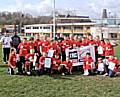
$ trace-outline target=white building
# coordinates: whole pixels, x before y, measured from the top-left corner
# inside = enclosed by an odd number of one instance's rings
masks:
[[[32,25],[25,25],[24,27],[25,35],[28,36],[33,36],[37,34],[41,34],[46,33],[47,34],[48,33],[52,33],[52,24],[34,24]]]
[[[95,37],[96,36],[100,36],[102,38],[103,37],[105,39],[120,39],[120,26],[116,25],[107,25],[104,27],[97,26],[91,27],[91,34]]]
[[[82,35],[86,33],[90,33],[90,28],[96,24],[97,23],[93,23],[91,22],[89,23],[60,23],[56,24],[56,33],[58,34],[62,33],[63,34],[67,34],[65,35],[69,34],[73,33],[71,34],[77,34]],[[25,24],[24,29],[26,36],[33,36],[37,34],[49,34],[49,35],[53,33],[53,24],[34,24],[32,25],[26,25]]]

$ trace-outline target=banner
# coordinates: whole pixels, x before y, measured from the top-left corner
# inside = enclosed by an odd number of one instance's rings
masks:
[[[95,47],[93,46],[84,46],[86,47],[82,47],[73,49],[66,49],[66,58],[70,58],[68,59],[72,60],[73,64],[73,66],[76,66],[83,65],[83,59],[86,55],[86,53],[90,53],[92,58],[93,58],[94,62],[96,61],[95,58]]]

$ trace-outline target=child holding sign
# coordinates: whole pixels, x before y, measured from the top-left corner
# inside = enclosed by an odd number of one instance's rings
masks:
[[[108,60],[108,64],[109,74],[107,74],[111,77],[113,77],[117,74],[118,70],[118,59],[117,58],[112,56],[113,55],[110,55]]]
[[[45,58],[47,57],[47,53],[43,52],[42,55],[39,60],[39,63],[37,71],[38,71],[38,75],[39,75],[43,74],[45,63]]]
[[[50,74],[51,72],[51,68],[52,60],[49,56],[48,58],[48,53],[47,52],[43,52],[42,56],[40,57],[39,62],[40,63],[39,66],[39,70],[41,71],[45,71],[45,72]]]
[[[102,75],[103,74],[105,73],[105,65],[102,59],[103,58],[98,58],[97,67],[97,73]]]

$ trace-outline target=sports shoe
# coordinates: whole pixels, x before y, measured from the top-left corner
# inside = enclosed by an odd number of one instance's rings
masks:
[[[62,73],[62,76],[65,76],[65,73]]]
[[[28,76],[29,75],[32,74],[30,72],[26,72]]]
[[[108,76],[108,73],[106,73],[102,76]]]

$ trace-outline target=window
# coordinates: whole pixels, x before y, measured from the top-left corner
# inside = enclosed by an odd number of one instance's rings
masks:
[[[39,29],[39,27],[33,27],[33,29]]]
[[[64,36],[69,37],[69,33],[63,33]]]
[[[70,30],[72,28],[70,27],[64,27],[65,30]]]
[[[7,33],[13,33],[14,31],[14,29],[5,29],[9,32]]]
[[[26,33],[26,36],[31,36],[31,33]]]
[[[33,33],[33,37],[34,36],[38,35],[38,33]]]
[[[82,37],[84,35],[80,33],[81,34],[74,34],[74,37],[76,35]]]
[[[31,27],[26,27],[26,29],[31,29]]]
[[[91,27],[87,27],[87,30],[91,29],[89,28]]]
[[[50,27],[43,27],[43,29],[50,29]]]
[[[57,29],[61,29],[61,27],[57,27]]]
[[[117,33],[111,33],[111,38],[117,38]]]
[[[84,28],[82,27],[75,27],[76,30],[82,30]]]

